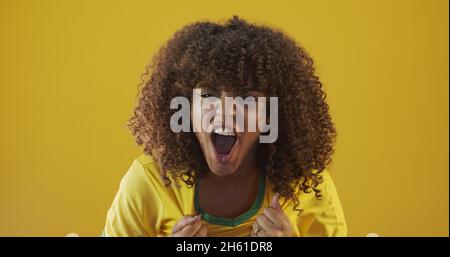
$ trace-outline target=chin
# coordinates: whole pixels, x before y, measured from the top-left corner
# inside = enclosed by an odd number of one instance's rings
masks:
[[[220,162],[218,163],[208,163],[208,165],[211,171],[214,175],[223,177],[224,176],[228,176],[233,175],[236,171],[238,169],[229,163],[227,164],[220,163]]]

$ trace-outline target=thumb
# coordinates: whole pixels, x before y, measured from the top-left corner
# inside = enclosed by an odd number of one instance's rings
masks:
[[[281,204],[280,206],[279,199],[279,195],[277,192],[273,197],[271,203],[271,205],[270,206],[275,209],[279,211],[282,211]]]
[[[189,225],[191,225],[197,221],[200,220],[200,216],[202,215],[198,215],[194,216],[183,216],[174,226],[172,230],[172,233],[175,233],[181,230],[186,226]]]

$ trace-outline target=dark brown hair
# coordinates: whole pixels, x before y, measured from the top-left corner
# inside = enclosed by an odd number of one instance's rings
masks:
[[[294,201],[294,209],[299,210],[299,200],[296,193],[301,190],[307,193],[313,190],[318,198],[321,193],[317,187],[322,181],[321,173],[330,162],[336,136],[336,132],[329,113],[329,108],[325,100],[326,96],[313,66],[313,61],[306,51],[293,40],[279,30],[268,26],[252,24],[235,16],[223,24],[208,22],[199,22],[188,25],[180,30],[161,48],[147,68],[143,85],[140,91],[138,103],[128,125],[138,145],[143,145],[145,153],[154,157],[159,163],[161,175],[169,184],[172,179],[180,179],[189,186],[193,186],[195,177],[207,174],[209,170],[198,141],[194,133],[173,133],[170,127],[170,117],[176,110],[170,110],[170,101],[178,95],[192,99],[192,89],[198,87],[216,88],[220,86],[237,93],[244,92],[249,86],[249,77],[253,80],[253,86],[271,96],[277,96],[279,101],[278,140],[272,144],[259,144],[258,153],[265,162],[261,165],[275,192]]]

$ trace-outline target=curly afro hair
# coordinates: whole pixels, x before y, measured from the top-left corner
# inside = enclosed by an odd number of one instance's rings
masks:
[[[197,22],[186,26],[177,32],[157,53],[144,74],[137,105],[128,125],[138,144],[143,146],[144,153],[155,158],[159,164],[160,174],[168,185],[173,180],[180,180],[190,187],[194,185],[196,176],[201,177],[210,172],[195,134],[186,132],[174,133],[170,127],[170,118],[177,110],[170,109],[170,102],[174,97],[183,96],[192,100],[192,89],[200,87],[210,88],[225,87],[238,95],[247,90],[252,79],[252,88],[264,92],[269,96],[277,96],[279,101],[278,140],[271,144],[259,144],[258,149],[259,160],[265,160],[261,167],[264,171],[275,192],[294,201],[294,209],[300,211],[298,195],[299,190],[307,193],[314,192],[319,199],[322,191],[317,187],[322,181],[321,173],[330,162],[336,137],[336,131],[330,116],[325,93],[313,66],[313,61],[306,51],[292,39],[279,30],[265,25],[255,25],[235,16],[223,23]]]

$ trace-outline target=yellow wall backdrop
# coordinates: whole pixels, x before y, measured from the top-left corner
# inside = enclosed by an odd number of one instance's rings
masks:
[[[139,152],[125,125],[134,105],[141,72],[156,50],[178,29],[187,23],[202,19],[218,21],[236,14],[247,20],[277,26],[292,36],[311,53],[327,93],[331,111],[339,133],[333,162],[330,168],[340,194],[351,236],[364,236],[372,232],[385,236],[449,236],[449,119],[448,0],[288,1],[150,1],[0,0],[0,236],[63,236],[70,232],[85,236],[96,236],[102,231],[106,214],[122,176]]]

